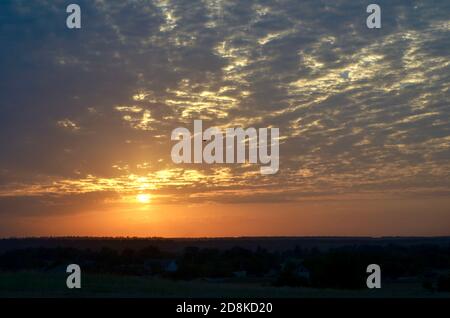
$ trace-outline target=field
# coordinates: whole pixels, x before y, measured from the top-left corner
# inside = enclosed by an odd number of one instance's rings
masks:
[[[450,297],[450,237],[435,238],[230,238],[206,239],[60,238],[0,239],[0,298],[23,297],[113,297],[162,298],[230,298],[234,297],[273,298],[344,298],[348,297],[415,298],[433,298]],[[68,264],[80,264],[82,289],[68,289],[66,285],[66,268]],[[367,289],[367,264],[380,264],[382,289]]]
[[[173,281],[165,279],[149,277],[140,277],[109,275],[95,275],[87,274],[82,276],[82,288],[70,290],[65,285],[66,273],[16,272],[14,273],[0,273],[0,297],[4,298],[25,297],[58,297],[67,298],[102,297],[172,298],[202,298],[206,297],[219,298],[247,297],[266,298],[327,298],[368,297],[397,298],[450,297],[450,293],[433,293],[424,289],[417,283],[398,283],[386,284],[379,290],[343,290],[262,286],[254,283],[212,283],[199,280],[193,281]]]

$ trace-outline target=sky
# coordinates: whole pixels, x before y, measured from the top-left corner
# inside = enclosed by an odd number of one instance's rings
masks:
[[[377,1],[382,11],[382,29],[366,28],[366,6],[374,1],[322,1],[278,0],[246,1],[96,0],[2,0],[0,10],[0,237],[23,236],[160,236],[164,237],[233,236],[450,236],[450,1]],[[280,169],[275,175],[261,175],[258,164],[173,164],[171,133],[177,126],[193,130],[193,121],[200,119],[206,127],[275,127],[280,129]],[[82,29],[66,28],[66,6],[72,2],[81,6]]]

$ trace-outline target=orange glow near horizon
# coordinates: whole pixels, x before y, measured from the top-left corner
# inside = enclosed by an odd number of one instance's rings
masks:
[[[20,233],[27,233],[27,236],[58,236],[165,237],[224,237],[247,236],[419,236],[450,235],[450,217],[446,209],[450,204],[450,199],[433,200],[433,215],[442,221],[437,223],[435,218],[424,212],[430,206],[431,200],[400,201],[369,201],[356,205],[352,201],[322,203],[314,202],[271,204],[219,204],[181,205],[150,205],[135,201],[135,204],[125,203],[113,207],[74,214],[33,217],[33,216],[24,217],[14,220],[14,224],[4,223],[6,236],[25,236]],[[8,231],[11,228],[18,232]]]

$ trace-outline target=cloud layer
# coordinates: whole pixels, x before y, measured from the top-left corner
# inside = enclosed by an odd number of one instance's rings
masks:
[[[366,1],[221,1],[217,0],[189,1],[156,0],[152,1],[77,1],[82,9],[82,30],[70,30],[65,27],[67,1],[17,1],[0,2],[0,150],[0,213],[11,215],[29,213],[70,212],[106,202],[121,202],[141,191],[151,192],[156,203],[193,204],[212,201],[224,203],[267,202],[293,202],[305,200],[341,200],[387,198],[450,197],[450,29],[448,1],[378,1],[382,9],[382,29],[369,31],[366,26]],[[261,176],[256,165],[174,165],[170,158],[170,132],[180,125],[192,129],[193,119],[202,119],[207,126],[230,127],[280,127],[280,170],[276,176]]]

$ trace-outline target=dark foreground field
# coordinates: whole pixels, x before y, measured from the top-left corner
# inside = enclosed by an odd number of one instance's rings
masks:
[[[163,298],[167,297],[174,298],[307,298],[347,298],[352,297],[409,298],[437,297],[442,298],[450,298],[450,293],[437,293],[423,289],[420,283],[415,282],[393,283],[386,284],[377,290],[344,290],[297,287],[274,287],[253,283],[215,283],[198,280],[190,281],[174,281],[160,278],[111,275],[83,275],[82,288],[70,290],[65,285],[66,276],[62,274],[53,274],[33,272],[17,272],[13,273],[0,273],[0,298],[14,297],[114,297]]]
[[[225,239],[122,239],[56,238],[0,240],[0,297],[151,297],[155,298],[237,297],[290,298],[381,297],[385,298],[450,297],[450,238],[247,238]],[[366,266],[373,263],[380,265],[382,272],[382,289],[368,289],[366,285]],[[66,266],[73,263],[81,266],[81,289],[68,289],[66,285]]]

